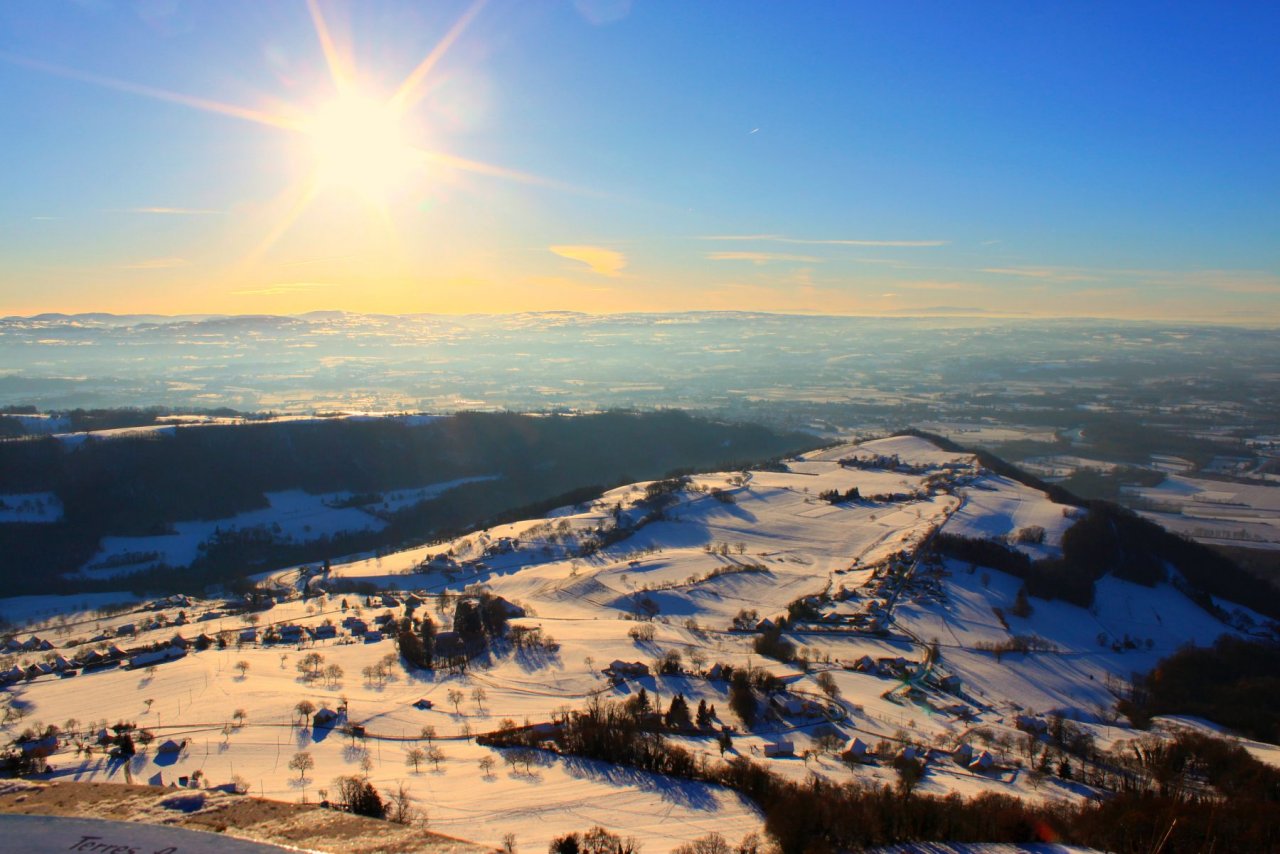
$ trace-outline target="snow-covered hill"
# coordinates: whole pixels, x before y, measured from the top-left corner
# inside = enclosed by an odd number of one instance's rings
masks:
[[[438,832],[495,846],[510,832],[526,850],[544,849],[553,837],[597,823],[638,839],[648,852],[665,851],[713,831],[733,840],[762,828],[757,808],[732,790],[546,753],[523,765],[469,737],[514,722],[545,722],[596,697],[623,700],[644,692],[664,710],[675,696],[715,706],[714,727],[671,736],[689,750],[719,759],[719,728],[733,727],[730,751],[756,758],[787,777],[893,783],[891,758],[907,748],[928,763],[919,791],[1012,794],[1039,800],[1082,798],[1093,792],[1084,781],[1033,771],[1025,733],[1049,729],[1059,714],[1103,748],[1137,737],[1112,712],[1119,685],[1186,642],[1206,643],[1231,629],[1168,584],[1149,588],[1106,576],[1091,609],[1033,598],[1019,604],[1020,580],[997,571],[937,558],[927,546],[938,531],[999,539],[1041,527],[1043,540],[1021,545],[1035,556],[1052,556],[1077,512],[1020,483],[985,471],[971,456],[941,450],[922,438],[897,437],[809,453],[772,471],[731,472],[616,488],[592,502],[420,549],[331,566],[286,568],[265,577],[271,607],[246,611],[236,603],[195,599],[146,604],[111,615],[68,611],[18,634],[2,668],[29,668],[7,689],[9,736],[40,722],[67,730],[49,759],[54,779],[159,783],[222,784],[237,778],[257,796],[318,799],[336,776],[365,773],[383,791],[404,783]],[[511,623],[530,642],[493,641],[460,671],[410,669],[398,658],[392,638],[372,631],[379,616],[429,615],[447,633],[462,602],[482,591],[513,607]],[[766,668],[786,687],[761,701],[761,720],[748,729],[731,711],[724,668]],[[137,756],[112,759],[96,744],[101,730],[124,720],[156,735]],[[797,660],[783,663],[757,653],[756,640],[783,616]],[[328,726],[299,717],[299,702],[342,713]],[[298,671],[310,654],[321,655],[315,679]],[[84,668],[84,654],[106,648],[104,663]],[[310,755],[314,769],[290,768],[298,753]],[[147,656],[142,647],[175,650]]]

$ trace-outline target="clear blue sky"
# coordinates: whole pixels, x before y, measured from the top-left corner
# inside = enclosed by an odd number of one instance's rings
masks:
[[[849,313],[970,312],[1280,321],[1280,7],[1262,3],[917,3],[645,2],[333,3],[279,2],[53,1],[0,4],[0,140],[0,314],[52,311],[183,312],[630,310],[728,308]],[[443,52],[389,112],[384,107],[415,68],[470,14]]]

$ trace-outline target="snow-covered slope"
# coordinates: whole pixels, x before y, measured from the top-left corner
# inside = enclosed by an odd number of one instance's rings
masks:
[[[178,600],[109,616],[85,613],[29,627],[15,641],[50,640],[55,649],[18,651],[6,657],[5,669],[110,644],[133,647],[223,632],[227,642],[146,667],[110,666],[70,678],[41,674],[8,687],[10,735],[38,721],[93,737],[102,726],[130,720],[180,748],[114,760],[65,738],[51,760],[54,778],[172,783],[198,772],[210,785],[240,778],[258,795],[316,799],[336,776],[363,772],[383,791],[405,782],[436,831],[496,846],[508,831],[528,850],[544,848],[552,837],[598,823],[639,839],[647,852],[663,852],[714,830],[733,840],[762,826],[757,810],[735,792],[548,753],[528,766],[510,764],[468,736],[511,722],[541,722],[596,697],[625,700],[643,689],[665,707],[676,694],[717,708],[716,724],[736,727],[731,750],[760,759],[784,775],[892,783],[891,753],[913,745],[929,759],[922,792],[1007,792],[1034,799],[1079,798],[1091,792],[1081,783],[1029,774],[1018,749],[1017,718],[1060,711],[1104,746],[1135,736],[1112,713],[1116,686],[1186,641],[1208,642],[1230,629],[1170,586],[1148,588],[1105,577],[1093,610],[1033,598],[1017,617],[1017,578],[930,557],[927,545],[936,531],[1000,538],[1039,525],[1045,542],[1026,546],[1037,555],[1053,553],[1074,513],[1035,490],[981,469],[973,458],[940,450],[922,438],[900,437],[823,450],[787,462],[783,470],[696,475],[683,483],[635,484],[610,491],[596,501],[412,551],[316,568],[289,567],[266,579],[277,599],[269,609],[233,615],[225,602]],[[477,585],[523,609],[513,626],[540,630],[545,642],[519,650],[500,640],[462,672],[406,669],[390,640],[372,640],[343,621],[407,613],[404,593],[383,601],[383,591],[415,591],[423,612],[449,629],[458,594]],[[786,691],[768,701],[763,721],[748,729],[732,714],[717,665],[763,666],[786,682]],[[757,622],[793,614],[785,636],[808,662],[778,663],[754,651]],[[333,637],[266,643],[266,629],[290,624],[312,628],[334,623]],[[300,725],[295,707],[302,700],[329,709],[347,706],[336,727]],[[880,756],[849,764],[829,750],[855,738]],[[706,732],[672,736],[692,750],[719,759],[716,739]],[[305,680],[297,667],[310,652],[339,669],[325,678]],[[650,672],[610,679],[603,670],[615,661],[639,664]],[[412,767],[410,750],[435,746],[445,758]],[[1035,650],[995,652],[1016,637],[1034,638]],[[301,775],[289,765],[298,752],[309,753],[316,765]],[[674,653],[680,668],[654,676],[658,661]],[[344,721],[364,726],[364,738],[342,734]],[[785,741],[796,755],[772,756]],[[839,693],[824,694],[825,673]]]

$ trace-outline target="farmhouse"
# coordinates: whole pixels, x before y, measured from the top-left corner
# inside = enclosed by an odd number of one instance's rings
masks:
[[[150,666],[175,660],[183,657],[187,654],[185,649],[175,646],[166,646],[161,648],[134,655],[128,660],[127,668],[134,669]]]
[[[764,745],[763,750],[764,756],[768,758],[789,757],[794,756],[794,743],[788,740],[782,739]]]
[[[845,749],[841,754],[841,758],[847,761],[862,761],[868,757],[869,749],[865,742],[856,737],[847,744]]]
[[[628,662],[620,660],[615,660],[602,671],[615,679],[638,678],[650,675],[650,668],[642,662]]]
[[[995,765],[995,760],[988,751],[984,751],[967,764],[971,770],[978,772],[990,771]]]

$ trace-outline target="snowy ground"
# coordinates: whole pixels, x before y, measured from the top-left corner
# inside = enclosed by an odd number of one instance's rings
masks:
[[[1146,507],[1144,514],[1166,527],[1202,541],[1253,548],[1280,548],[1280,490],[1276,487],[1197,478],[1174,474],[1155,487],[1126,487],[1128,498]]]
[[[296,490],[267,493],[268,507],[214,520],[177,522],[174,533],[164,535],[104,538],[99,549],[80,571],[83,575],[96,578],[108,578],[132,573],[160,564],[178,567],[190,564],[199,554],[198,547],[218,530],[269,528],[276,536],[303,542],[348,531],[381,530],[386,524],[377,513],[394,511],[436,497],[464,484],[496,479],[497,474],[457,479],[410,489],[387,491],[377,503],[360,506],[339,506],[352,497],[350,492],[314,494]]]
[[[228,630],[232,642],[143,671],[115,668],[67,679],[45,676],[9,688],[9,700],[25,717],[7,731],[40,722],[83,728],[125,720],[186,744],[180,754],[159,754],[154,747],[127,761],[64,750],[53,757],[56,779],[168,783],[199,770],[214,785],[239,777],[267,798],[316,799],[336,776],[367,771],[380,790],[405,782],[437,831],[495,846],[510,831],[526,850],[542,849],[553,836],[599,824],[638,839],[648,852],[662,852],[715,830],[733,841],[762,827],[757,810],[733,792],[581,760],[546,756],[528,769],[515,767],[466,736],[512,721],[544,721],[593,697],[623,700],[643,688],[665,706],[676,693],[717,706],[719,722],[739,727],[731,748],[790,776],[891,783],[896,777],[885,761],[851,766],[828,754],[800,758],[822,735],[948,749],[984,731],[997,766],[983,773],[936,755],[920,788],[928,792],[1003,792],[1035,799],[1078,798],[1088,790],[1053,778],[1030,781],[999,736],[1016,739],[1015,715],[1059,711],[1082,722],[1104,746],[1135,735],[1115,722],[1109,685],[1148,668],[1183,642],[1207,643],[1228,629],[1169,586],[1146,588],[1110,578],[1100,581],[1094,610],[1035,599],[1025,619],[1011,614],[1020,581],[1001,573],[958,565],[929,566],[911,555],[936,529],[998,538],[1034,524],[1046,528],[1044,550],[1053,550],[1071,519],[1041,493],[977,468],[973,460],[913,437],[827,449],[788,463],[788,471],[696,475],[665,515],[588,558],[573,553],[591,530],[640,517],[645,483],[614,489],[596,501],[413,551],[335,564],[324,581],[421,592],[434,619],[448,623],[435,595],[478,583],[528,610],[516,625],[539,628],[559,645],[554,651],[516,652],[502,645],[463,675],[405,670],[390,641],[364,644],[346,633],[304,648],[234,641],[248,622],[212,600],[108,616],[85,612],[101,603],[84,596],[60,603],[0,601],[0,612],[42,617],[54,607],[77,613],[32,629],[59,647],[136,627],[123,646]],[[703,675],[715,663],[764,666],[787,682],[791,697],[819,700],[815,715],[785,713],[746,732],[728,709],[726,684]],[[734,631],[731,622],[744,609],[769,618],[796,600],[844,588],[848,598],[821,606],[829,620],[787,634],[815,663],[810,672],[755,655],[750,632]],[[358,611],[369,620],[386,610],[359,595],[338,593],[281,602],[255,616],[261,624],[338,622]],[[863,657],[921,662],[934,639],[941,654],[931,676],[955,675],[963,689],[946,695],[919,678],[908,680],[850,669]],[[366,739],[350,739],[334,728],[300,726],[293,708],[301,700],[334,709],[346,698],[349,719],[366,727]],[[600,671],[614,659],[651,665],[671,649],[680,653],[687,673],[610,683]],[[978,647],[1034,633],[1052,648],[998,657]],[[295,665],[312,650],[343,671],[328,682],[303,680]],[[890,502],[827,503],[818,493],[857,487],[861,493],[911,496]],[[879,603],[893,611],[886,632],[855,627],[854,616]],[[635,614],[646,600],[656,607],[652,640],[634,639]],[[406,765],[407,750],[435,745],[445,753],[439,767]],[[309,580],[295,568],[272,575],[276,588],[301,593]],[[839,459],[898,458],[900,469],[844,468]],[[840,692],[835,703],[821,699],[816,676],[829,671]],[[714,738],[685,735],[684,745],[718,759]],[[792,740],[798,757],[763,759],[765,746]],[[360,675],[390,653],[394,663],[386,682]],[[316,765],[302,778],[288,764],[304,750]],[[901,590],[884,586],[890,565],[905,573]],[[302,498],[281,526],[306,524]],[[43,653],[22,653],[1,664],[31,663]],[[1260,744],[1254,752],[1275,762],[1280,749]],[[162,613],[168,626],[146,629]],[[180,609],[190,623],[172,625]]]

